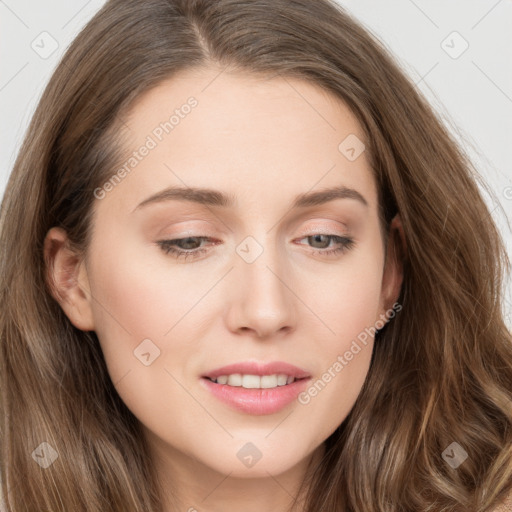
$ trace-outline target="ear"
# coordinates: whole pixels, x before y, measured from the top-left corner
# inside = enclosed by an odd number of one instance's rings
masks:
[[[68,238],[63,228],[53,227],[47,233],[44,242],[44,253],[46,277],[52,295],[59,304],[73,325],[79,329],[86,331],[94,330],[94,325],[91,304],[91,297],[85,265],[75,252],[70,249]]]
[[[386,258],[381,289],[381,305],[382,313],[389,311],[397,301],[400,295],[403,281],[403,264],[407,249],[405,237],[400,215],[397,213],[390,223],[386,253]]]

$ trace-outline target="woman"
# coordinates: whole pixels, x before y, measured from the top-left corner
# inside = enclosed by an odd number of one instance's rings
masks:
[[[475,182],[473,167],[422,97],[379,43],[339,7],[327,1],[110,0],[75,39],[53,76],[36,111],[4,194],[1,222],[1,327],[2,487],[7,510],[160,511],[280,510],[285,511],[488,511],[506,507],[512,488],[512,343],[502,313],[502,281],[508,260],[496,227]]]

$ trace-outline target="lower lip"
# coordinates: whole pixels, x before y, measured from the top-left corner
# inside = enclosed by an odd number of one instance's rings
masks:
[[[298,394],[305,389],[310,378],[306,378],[297,380],[290,384],[267,389],[249,389],[241,387],[230,386],[226,384],[219,384],[203,377],[201,380],[204,386],[216,396],[221,401],[236,409],[248,414],[257,415],[264,415],[276,413],[285,407],[297,398]]]

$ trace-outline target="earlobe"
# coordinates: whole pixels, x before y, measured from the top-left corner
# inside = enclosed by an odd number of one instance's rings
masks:
[[[386,252],[386,262],[383,275],[382,288],[382,305],[384,312],[390,310],[397,301],[400,295],[404,276],[403,271],[407,248],[405,236],[401,220],[400,214],[397,213],[390,223]]]
[[[87,274],[83,263],[76,253],[70,249],[66,232],[62,228],[54,227],[47,232],[44,242],[45,273],[49,289],[54,298],[60,305],[66,315],[74,326],[84,331],[94,330],[94,325],[91,304],[91,297],[90,290],[86,287],[87,281]]]

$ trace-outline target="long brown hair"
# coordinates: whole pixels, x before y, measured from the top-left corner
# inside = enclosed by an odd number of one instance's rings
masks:
[[[478,175],[471,162],[382,44],[339,6],[327,0],[109,0],[84,28],[62,59],[41,98],[12,171],[1,206],[0,243],[0,383],[0,415],[2,491],[8,511],[161,512],[161,492],[138,422],[119,397],[110,379],[95,333],[75,329],[52,296],[42,249],[45,235],[53,225],[65,229],[74,247],[83,254],[90,240],[94,191],[113,175],[121,146],[116,134],[128,106],[141,94],[184,69],[215,64],[248,73],[301,78],[333,92],[353,110],[365,132],[385,222],[399,211],[407,243],[400,313],[377,334],[369,375],[349,416],[326,441],[325,457],[307,483],[307,512],[487,511],[512,489],[512,340],[502,312],[502,282],[509,263],[502,241],[477,185]],[[448,464],[442,453],[456,442],[469,456],[456,470]],[[34,462],[38,450],[50,450],[43,442],[54,448],[59,458],[45,470]]]

